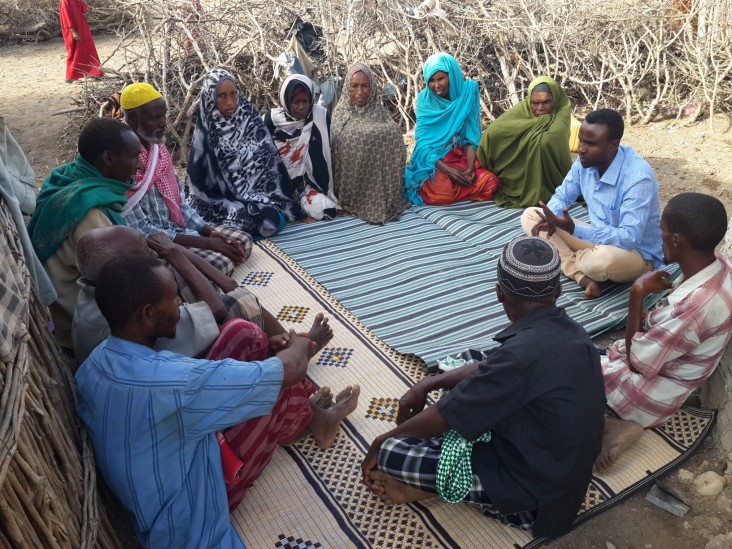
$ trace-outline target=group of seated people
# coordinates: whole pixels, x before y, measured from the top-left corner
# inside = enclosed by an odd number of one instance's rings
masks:
[[[720,200],[695,192],[672,197],[661,214],[657,182],[649,164],[620,142],[624,124],[617,112],[603,109],[590,113],[580,127],[579,159],[572,164],[568,151],[569,102],[555,81],[542,77],[532,83],[528,98],[480,132],[477,84],[464,78],[455,59],[438,53],[425,64],[425,88],[417,98],[417,143],[409,166],[401,133],[379,101],[373,74],[363,63],[350,69],[332,119],[314,101],[311,81],[292,75],[281,85],[280,107],[261,117],[241,95],[232,74],[217,68],[206,78],[186,176],[187,198],[164,143],[167,104],[150,84],[128,85],[121,97],[126,123],[101,118],[90,121],[80,133],[76,160],[53,170],[44,182],[28,227],[31,240],[59,295],[51,310],[58,341],[77,356],[78,413],[90,432],[102,475],[125,507],[133,513],[140,543],[147,547],[243,547],[228,515],[269,462],[276,447],[311,433],[322,450],[334,445],[341,422],[357,407],[360,389],[354,384],[334,395],[328,387],[317,388],[307,377],[308,363],[334,336],[327,319],[320,313],[307,333],[287,331],[257,298],[230,277],[234,267],[248,259],[254,238],[274,234],[288,219],[333,217],[342,208],[375,224],[397,218],[409,202],[494,198],[507,206],[525,207],[517,237],[505,246],[498,262],[496,296],[511,324],[494,337],[500,345],[491,351],[467,350],[467,366],[420,381],[400,399],[396,427],[375,439],[361,465],[365,486],[388,503],[406,503],[433,497],[476,505],[487,515],[540,536],[558,536],[570,529],[593,473],[606,471],[647,429],[666,421],[713,372],[732,334],[732,266],[715,251],[727,231],[727,214]],[[584,329],[557,307],[562,273],[584,287],[587,298],[599,296],[603,280],[632,282],[625,337],[601,356]],[[581,195],[588,208],[590,225],[573,219],[567,210]],[[672,290],[653,311],[643,313],[644,297]],[[659,265],[677,262],[683,275],[676,283]],[[426,406],[429,392],[446,390],[436,405]],[[518,157],[526,159],[524,171],[515,166]]]

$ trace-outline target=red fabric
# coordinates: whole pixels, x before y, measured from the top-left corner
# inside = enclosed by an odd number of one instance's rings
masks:
[[[425,204],[434,205],[446,205],[461,201],[482,201],[491,200],[500,187],[500,180],[495,174],[481,167],[477,159],[474,164],[475,174],[472,185],[468,187],[454,184],[450,178],[440,170],[436,170],[434,179],[425,182],[419,192]],[[450,166],[463,171],[467,170],[467,162],[464,149],[460,147],[455,147],[441,160]]]
[[[164,144],[158,144],[158,159],[152,183],[158,189],[169,212],[169,220],[185,228],[185,222],[182,214],[180,189],[171,157],[167,148]],[[139,156],[139,167],[134,176],[134,186],[127,191],[127,199],[131,198],[139,189],[143,183],[147,180],[148,170],[151,166],[150,150],[145,146],[141,146]]]
[[[227,492],[230,510],[234,509],[241,501],[251,485],[259,476],[271,459],[278,444],[287,444],[293,442],[309,424],[313,414],[309,398],[317,389],[307,378],[294,386],[281,391],[271,413],[231,427],[223,433],[224,443],[228,443],[229,448],[222,447],[222,461],[227,481]],[[257,326],[247,321],[236,319],[223,324],[219,337],[209,351],[207,358],[211,360],[230,358],[245,361],[262,360],[267,357],[269,344],[266,334]],[[239,460],[233,460],[230,451],[237,456]],[[219,437],[220,446],[223,440]]]
[[[103,72],[99,70],[100,62],[89,26],[84,15],[88,9],[87,5],[80,0],[60,0],[59,9],[62,33],[67,52],[66,73],[66,80],[76,80],[88,76],[102,76]],[[79,35],[79,41],[73,39],[72,29]]]

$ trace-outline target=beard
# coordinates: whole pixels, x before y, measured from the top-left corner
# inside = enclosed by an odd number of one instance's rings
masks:
[[[140,127],[136,131],[137,135],[142,139],[146,141],[151,144],[165,144],[166,140],[166,135],[163,133],[160,137],[149,133]]]

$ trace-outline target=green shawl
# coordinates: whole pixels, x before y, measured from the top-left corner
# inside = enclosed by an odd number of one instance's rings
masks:
[[[545,76],[537,78],[530,84],[526,98],[503,114],[491,124],[482,135],[478,149],[478,159],[484,168],[495,173],[501,181],[501,188],[495,197],[495,204],[504,207],[524,208],[537,205],[539,201],[547,202],[561,183],[571,167],[572,161],[569,150],[571,109],[568,97],[554,79]],[[540,83],[549,84],[554,102],[553,113],[537,117],[530,110],[530,98],[533,88]]]
[[[37,199],[37,206],[29,222],[27,227],[33,246],[40,261],[44,263],[55,253],[92,208],[99,208],[114,225],[125,225],[121,212],[126,200],[126,191],[131,188],[132,181],[127,183],[103,177],[97,169],[77,154],[75,161],[55,168],[43,183]]]

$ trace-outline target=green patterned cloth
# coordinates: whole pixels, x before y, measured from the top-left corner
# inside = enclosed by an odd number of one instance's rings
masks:
[[[491,438],[491,433],[485,433],[472,442],[465,439],[456,430],[450,430],[444,435],[439,457],[436,482],[438,494],[442,500],[451,504],[460,503],[468,494],[473,482],[473,477],[471,460],[473,445],[479,442],[488,442]]]

